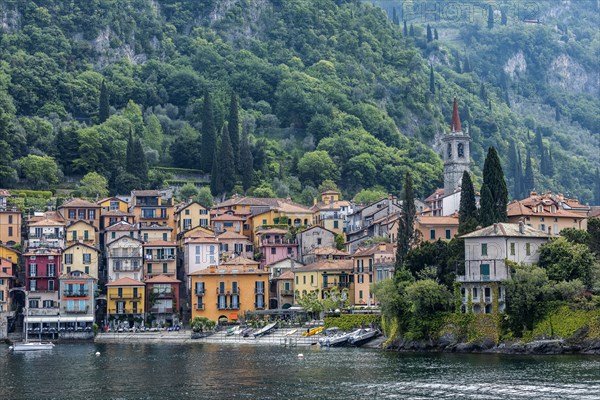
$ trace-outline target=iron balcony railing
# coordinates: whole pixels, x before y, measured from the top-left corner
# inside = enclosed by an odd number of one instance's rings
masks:
[[[65,290],[62,294],[66,297],[87,297],[89,292],[87,291],[89,290],[82,290],[84,291],[78,290],[80,291]]]
[[[89,309],[89,306],[87,305],[84,307],[72,307],[64,306],[63,308],[64,312],[71,313],[88,313]]]

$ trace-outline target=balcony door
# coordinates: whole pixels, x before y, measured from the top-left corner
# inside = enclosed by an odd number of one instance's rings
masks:
[[[484,280],[490,280],[490,265],[488,264],[480,264],[480,271],[481,279]]]

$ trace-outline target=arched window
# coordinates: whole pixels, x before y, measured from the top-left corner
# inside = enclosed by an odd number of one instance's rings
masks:
[[[464,145],[463,143],[459,143],[458,145],[457,152],[459,158],[464,158]]]
[[[452,144],[450,143],[448,143],[447,150],[447,156],[449,159],[452,158]]]

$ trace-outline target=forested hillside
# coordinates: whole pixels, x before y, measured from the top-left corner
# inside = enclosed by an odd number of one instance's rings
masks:
[[[17,1],[1,0],[0,12],[0,187],[55,188],[95,171],[106,177],[112,193],[125,192],[135,187],[159,187],[182,168],[213,174],[213,194],[249,189],[249,193],[292,197],[308,203],[326,178],[335,181],[349,198],[362,189],[399,193],[402,174],[412,171],[418,194],[426,195],[441,184],[442,162],[431,147],[448,126],[453,95],[459,95],[462,116],[473,139],[474,172],[479,175],[486,147],[494,144],[508,164],[512,142],[520,152],[523,170],[529,148],[536,181],[530,188],[520,183],[518,189],[552,189],[579,195],[584,202],[593,202],[593,182],[598,159],[598,100],[590,90],[571,91],[573,84],[548,86],[548,94],[535,107],[526,95],[527,85],[518,85],[494,72],[503,61],[479,56],[476,47],[489,48],[514,34],[529,37],[527,58],[547,44],[561,49],[569,45],[556,42],[554,27],[539,25],[520,29],[455,26],[456,33],[468,46],[444,40],[451,28],[440,27],[441,36],[428,42],[422,25],[411,27],[412,34],[388,19],[382,9],[367,3],[339,0],[177,0],[67,1],[53,0]],[[552,170],[540,175],[541,159],[532,145],[537,135],[551,160]],[[533,57],[526,72],[517,72],[524,82],[534,82],[540,72]],[[593,53],[586,52],[589,62],[578,61],[584,71],[594,74]],[[598,35],[587,38],[592,48],[597,49]],[[551,97],[560,108],[556,115],[548,102]],[[586,14],[574,1],[570,9]],[[505,44],[510,51],[519,54],[516,45]],[[581,35],[569,27],[574,42]],[[521,44],[521,36],[510,40]]]

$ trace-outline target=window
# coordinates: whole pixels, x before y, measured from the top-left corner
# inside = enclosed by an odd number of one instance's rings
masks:
[[[450,143],[448,143],[447,148],[447,156],[448,158],[452,158],[452,144]]]
[[[183,226],[184,230],[191,228],[192,223],[192,219],[183,219]]]
[[[371,258],[370,257],[369,262],[368,271],[371,272],[373,271],[373,259]]]
[[[360,274],[360,276],[359,274],[357,278],[358,282],[356,283],[364,283],[364,275]]]
[[[54,277],[56,274],[56,265],[54,264],[48,264],[47,268],[47,272],[48,272],[47,276],[52,277]]]
[[[274,255],[276,254],[276,248],[274,247],[272,248],[271,249],[271,254]]]
[[[29,275],[30,277],[34,277],[37,276],[37,264],[30,264],[29,267]]]
[[[91,262],[91,253],[84,253],[83,256],[83,263],[86,264],[90,264]]]
[[[296,282],[296,285],[298,285],[299,281],[299,279],[297,275],[295,278]]]
[[[188,209],[185,210],[185,215],[190,215],[190,210]]]
[[[322,244],[322,240],[323,239],[319,238],[317,240],[317,245],[321,246],[320,245]]]
[[[459,143],[457,149],[457,153],[459,158],[463,158],[464,156],[464,145],[463,143]]]
[[[292,255],[293,253],[293,249],[292,247],[288,247],[287,249],[287,253],[288,255]]]
[[[447,239],[451,239],[451,231],[450,229],[446,229],[445,232],[445,238]]]
[[[200,226],[205,227],[209,226],[208,225],[208,219],[200,219]]]
[[[303,276],[303,284],[306,284],[306,276]]]
[[[88,218],[89,220],[93,220],[95,219],[96,211],[92,209],[90,210],[88,210]]]
[[[49,280],[48,283],[48,290],[50,291],[54,291],[54,280]]]
[[[314,283],[314,275],[311,275],[311,281],[310,282],[312,286]]]
[[[435,240],[436,238],[436,233],[435,229],[431,229],[430,232],[430,238],[431,240]]]
[[[13,234],[13,227],[8,227],[8,236],[11,236],[12,238]]]
[[[166,241],[168,240],[168,233],[163,233],[163,240]]]
[[[133,302],[132,305],[133,307],[132,312],[135,314],[137,314],[137,310],[138,306],[137,308],[138,303],[137,302]]]
[[[510,255],[514,256],[516,251],[515,250],[515,243],[513,242],[514,243],[510,243]]]
[[[89,274],[89,266],[85,266],[84,268],[84,272],[87,274]]]
[[[526,246],[526,255],[529,256],[531,255],[531,245],[530,243],[526,243],[525,248]]]
[[[114,211],[118,210],[119,206],[119,203],[116,201],[110,201],[109,208],[109,210]]]
[[[334,221],[334,229],[338,229],[339,227],[339,221],[335,220]]]
[[[29,308],[39,308],[39,300],[35,299],[33,300],[29,300]]]
[[[71,219],[75,219],[76,217],[76,211],[73,209],[69,209],[68,212],[68,218]]]
[[[235,244],[234,245],[234,252],[238,254],[241,254],[243,251],[243,244],[237,243]]]
[[[363,291],[361,290],[359,290],[359,299],[363,299]]]
[[[82,220],[86,219],[86,211],[84,208],[83,210],[79,210],[78,213],[78,218]]]
[[[143,241],[148,242],[148,233],[144,233],[143,236]]]
[[[473,288],[472,291],[473,294],[472,297],[473,300],[478,300],[478,288]]]
[[[266,225],[267,224],[267,220],[265,219],[263,219],[262,222],[263,225]]]
[[[165,275],[168,271],[167,263],[163,263],[163,273],[165,273]]]
[[[133,297],[136,298],[138,297],[138,288],[133,288]]]
[[[73,231],[72,232],[72,241],[77,241],[77,231],[75,230]]]
[[[148,273],[151,274],[152,272],[152,265],[153,267],[152,263],[148,263],[147,266]]]
[[[14,216],[10,215],[8,217],[8,224],[12,224],[13,222],[13,217]]]
[[[73,264],[73,254],[65,254],[65,264]]]
[[[123,288],[118,288],[117,292],[118,292],[117,294],[119,298],[122,298],[123,296]]]
[[[369,277],[369,283],[373,283],[373,275],[370,274]]]
[[[114,239],[116,238],[116,233],[115,232],[111,232],[111,238]]]
[[[43,303],[43,308],[53,308],[54,306],[54,301],[52,300],[44,300]]]
[[[487,249],[488,251],[487,247],[487,243],[482,243],[481,246],[481,255],[483,256],[487,256],[488,254]]]

